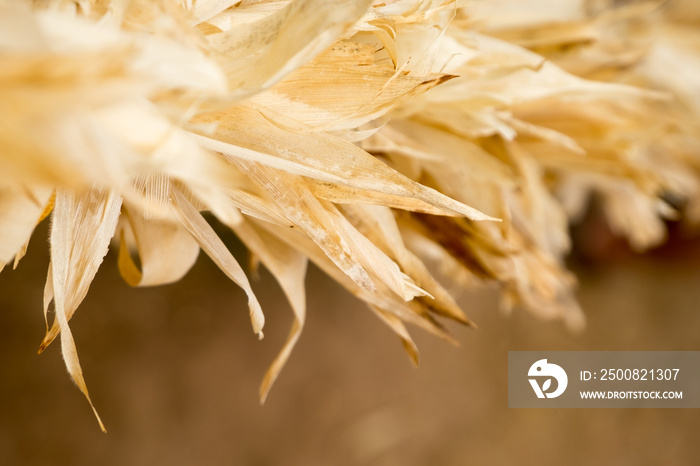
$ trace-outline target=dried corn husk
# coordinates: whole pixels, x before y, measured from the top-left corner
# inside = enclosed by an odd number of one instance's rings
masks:
[[[237,0],[162,0],[2,1],[0,14],[0,266],[21,260],[36,223],[51,215],[51,255],[43,311],[56,310],[40,349],[60,335],[63,355],[71,377],[90,400],[68,323],[87,292],[113,236],[119,246],[119,269],[130,286],[149,286],[177,281],[191,268],[201,248],[248,296],[252,329],[261,336],[265,318],[244,271],[200,213],[207,210],[231,229],[278,280],[291,305],[295,319],[286,343],[266,374],[260,392],[263,401],[299,337],[306,318],[304,280],[309,259],[361,300],[396,333],[415,363],[419,352],[404,323],[410,323],[450,341],[455,341],[438,316],[473,325],[424,263],[437,261],[465,286],[494,282],[502,287],[504,308],[523,307],[544,318],[559,318],[575,329],[585,321],[574,296],[575,281],[562,262],[570,247],[567,229],[595,192],[600,196],[612,227],[640,250],[658,244],[666,235],[662,219],[680,214],[663,200],[665,194],[685,201],[688,222],[699,220],[700,37],[697,32],[698,9],[691,1],[621,2],[606,0],[453,1],[449,0]]]

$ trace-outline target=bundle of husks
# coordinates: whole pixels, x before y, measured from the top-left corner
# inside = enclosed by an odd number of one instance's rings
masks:
[[[305,320],[304,278],[308,259],[369,305],[372,311],[398,335],[415,362],[418,352],[404,324],[410,323],[450,340],[437,315],[471,325],[453,298],[433,277],[423,261],[437,262],[464,286],[491,281],[502,286],[504,307],[518,306],[580,328],[584,319],[571,291],[574,281],[561,262],[569,248],[568,223],[581,214],[593,192],[600,198],[611,226],[639,250],[659,243],[665,236],[663,217],[678,216],[678,204],[689,221],[700,218],[700,8],[696,1],[652,2],[607,0],[181,0],[3,0],[0,11],[0,265],[21,259],[37,222],[51,216],[51,256],[43,303],[48,326],[41,350],[59,336],[68,371],[87,398],[87,391],[68,323],[84,297],[112,241],[119,250],[119,269],[129,285],[144,286],[176,282],[191,268],[201,248],[248,295],[252,329],[262,337],[263,313],[243,270],[200,212],[207,211],[233,230],[250,251],[278,279],[296,318],[287,342],[262,382],[263,400],[298,338]]]

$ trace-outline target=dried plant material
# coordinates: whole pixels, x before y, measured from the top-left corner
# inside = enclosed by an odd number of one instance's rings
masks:
[[[115,231],[121,204],[121,198],[108,192],[92,190],[77,196],[58,188],[52,217],[51,234],[51,286],[49,294],[53,294],[55,321],[41,344],[40,352],[60,333],[62,353],[69,373],[92,406],[80,365],[74,341],[68,323],[75,311],[86,295],[90,284],[107,251],[109,243]],[[101,428],[106,430],[96,411],[93,407]]]
[[[46,189],[26,190],[27,191],[8,189],[0,191],[0,236],[3,240],[0,244],[0,270],[15,257],[15,266],[21,256],[37,223],[47,215],[43,214],[47,209],[48,202],[52,192]]]
[[[195,240],[181,224],[171,221],[152,218],[147,220],[136,208],[134,213],[130,213],[124,204],[122,211],[122,218],[127,220],[120,233],[119,268],[124,279],[130,286],[150,286],[170,283],[180,280],[194,264],[198,256],[200,248]],[[140,269],[131,257],[129,244],[126,238],[133,238],[134,247],[138,252]]]
[[[262,310],[258,301],[243,270],[211,227],[177,187],[172,190],[174,206],[183,225],[206,253],[228,277],[245,291],[249,299],[250,316],[254,332],[262,339],[263,335],[262,330],[264,323],[264,318]]]
[[[382,194],[377,199],[400,197],[412,199],[416,205],[431,205],[446,214],[467,216],[475,220],[496,220],[470,207],[460,203],[434,190],[413,181],[387,166],[353,144],[329,134],[297,133],[286,131],[272,124],[252,109],[238,107],[224,113],[206,114],[195,120],[196,123],[216,124],[217,130],[211,137],[200,139],[202,144],[227,156],[232,163],[243,163],[236,160],[245,160],[256,163],[250,166],[264,165],[289,173],[317,180],[331,186],[347,186],[358,191],[368,191]]]
[[[272,273],[282,288],[292,308],[294,315],[294,321],[285,345],[264,376],[260,389],[261,402],[264,402],[272,385],[284,366],[301,334],[306,316],[305,276],[308,261],[306,256],[291,246],[284,243],[268,232],[255,226],[252,222],[245,221],[231,227],[250,250]]]
[[[581,215],[591,195],[598,194],[613,229],[641,251],[664,240],[664,218],[700,219],[700,110],[698,10],[691,1],[548,0],[465,2],[446,0],[257,0],[104,0],[88,2],[2,0],[0,6],[0,266],[21,259],[37,222],[51,215],[51,257],[44,297],[47,332],[41,350],[59,335],[68,372],[89,400],[68,322],[85,296],[113,237],[119,246],[118,267],[128,285],[147,286],[175,282],[188,272],[202,249],[247,295],[253,331],[261,336],[265,318],[245,272],[200,212],[207,211],[232,230],[279,282],[295,314],[292,329],[261,383],[260,398],[264,400],[298,340],[306,319],[305,273],[310,260],[365,303],[397,336],[415,364],[419,353],[405,324],[412,324],[453,343],[454,339],[438,317],[474,326],[427,264],[439,265],[444,275],[465,287],[494,282],[502,287],[503,308],[524,307],[542,318],[562,320],[577,329],[585,322],[574,295],[575,280],[562,264],[570,246],[567,226]],[[682,213],[661,199],[668,194],[684,202]],[[55,310],[55,322],[48,323],[51,301]]]
[[[290,0],[284,1],[256,2],[250,4],[242,3],[235,8],[225,10],[218,14],[206,22],[222,31],[207,35],[208,46],[220,55],[219,59],[233,89],[240,89],[248,94],[266,89],[327,48],[364,13],[371,4],[370,0]]]

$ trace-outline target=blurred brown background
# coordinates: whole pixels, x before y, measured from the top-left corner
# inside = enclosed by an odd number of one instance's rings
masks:
[[[700,413],[693,409],[516,410],[507,408],[506,362],[508,350],[700,350],[700,245],[676,234],[669,245],[644,257],[631,254],[620,241],[610,238],[597,221],[590,221],[573,233],[580,243],[571,265],[581,280],[579,296],[588,318],[587,330],[574,336],[558,322],[542,322],[521,311],[507,317],[499,314],[495,290],[461,294],[460,302],[480,328],[476,331],[451,326],[462,346],[457,348],[415,330],[423,361],[419,370],[413,368],[395,336],[361,304],[313,267],[306,282],[309,298],[307,326],[297,347],[263,407],[257,401],[258,386],[267,367],[282,344],[291,323],[291,311],[274,281],[264,270],[255,287],[266,314],[265,340],[258,342],[251,329],[244,294],[203,255],[187,277],[179,284],[149,289],[131,289],[119,277],[113,252],[108,255],[87,297],[71,323],[91,395],[109,431],[102,435],[86,401],[68,378],[56,343],[40,356],[35,353],[44,333],[41,301],[48,257],[46,224],[40,226],[20,267],[0,274],[0,465],[273,465],[495,465],[604,464],[627,465],[698,465]],[[246,257],[232,235],[225,236],[243,263]]]

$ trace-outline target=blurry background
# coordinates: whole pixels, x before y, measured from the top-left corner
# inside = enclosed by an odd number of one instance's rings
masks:
[[[233,465],[334,465],[371,464],[384,465],[545,464],[697,465],[700,414],[694,409],[590,409],[544,410],[508,409],[506,369],[508,350],[700,350],[700,242],[687,240],[673,225],[670,244],[643,256],[630,254],[623,242],[613,239],[595,212],[573,233],[577,246],[570,265],[580,279],[579,297],[589,322],[583,334],[570,334],[560,322],[542,322],[521,311],[506,317],[499,312],[496,289],[460,293],[462,307],[479,326],[477,331],[450,325],[462,346],[456,348],[414,329],[422,360],[420,369],[413,368],[396,337],[359,302],[312,266],[307,279],[308,320],[300,341],[263,407],[258,402],[258,387],[264,373],[281,346],[291,324],[291,311],[274,281],[262,268],[255,288],[267,317],[264,341],[257,341],[249,323],[245,295],[202,254],[193,270],[179,284],[149,289],[132,289],[119,278],[114,250],[110,253],[71,324],[91,396],[109,431],[101,433],[88,404],[67,375],[56,342],[41,357],[35,353],[45,332],[41,304],[48,259],[46,223],[40,226],[18,270],[0,273],[0,465]],[[247,255],[232,235],[219,230],[243,264]]]

